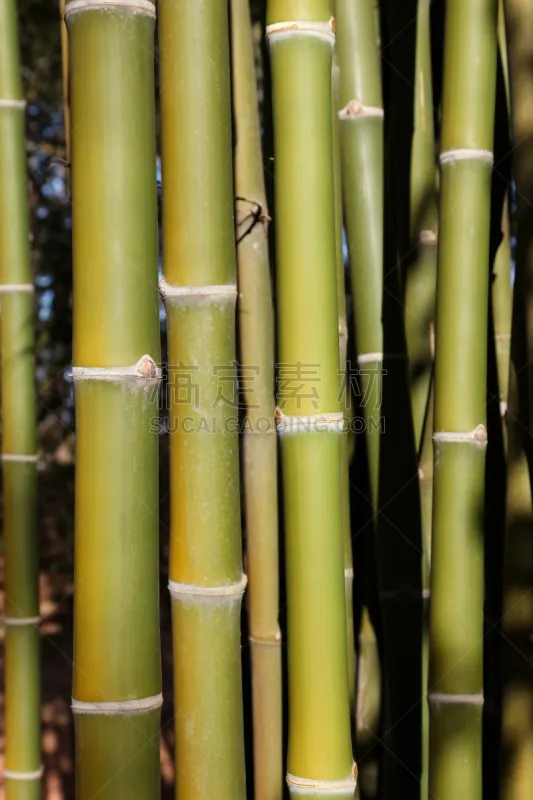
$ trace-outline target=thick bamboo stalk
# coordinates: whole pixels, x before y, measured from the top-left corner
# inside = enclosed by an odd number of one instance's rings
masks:
[[[238,197],[236,222],[239,295],[240,355],[246,413],[243,441],[243,477],[246,533],[246,561],[249,584],[247,596],[252,675],[254,773],[254,795],[257,800],[280,800],[283,792],[281,638],[278,622],[279,585],[277,459],[274,388],[274,321],[267,232],[268,215],[262,157],[253,37],[248,0],[231,0],[231,28],[234,128],[235,140],[234,171],[235,191]]]
[[[73,698],[76,738],[76,795],[78,799],[129,797],[151,800],[159,793],[159,730],[161,691],[158,592],[158,440],[150,426],[156,412],[160,354],[157,291],[157,229],[153,47],[155,6],[145,0],[67,0],[66,9],[69,43],[72,126],[72,181],[74,288],[74,336],[73,371],[77,414],[74,658]]]
[[[489,233],[497,38],[497,0],[449,0],[446,11],[446,24],[441,171],[441,210],[438,251],[434,459],[434,480],[429,677],[430,736],[429,791],[438,800],[466,796],[475,800],[482,797],[483,621],[483,524],[486,435],[486,356],[489,274]],[[484,70],[475,69],[480,62]]]
[[[272,66],[276,180],[279,362],[278,415],[283,474],[286,544],[289,675],[289,700],[288,783],[292,796],[307,800],[318,795],[325,798],[353,798],[355,789],[355,771],[351,752],[343,550],[343,516],[341,462],[343,419],[339,395],[339,354],[335,232],[331,78],[332,54],[335,37],[328,0],[270,0],[267,10],[267,28]]]
[[[416,42],[414,128],[412,143],[411,174],[411,223],[410,234],[413,253],[408,256],[405,279],[406,332],[416,449],[420,449],[428,398],[433,358],[434,312],[436,276],[437,236],[437,206],[435,149],[430,30],[430,0],[418,0]]]
[[[235,347],[236,262],[233,207],[229,20],[226,0],[197,0],[193,3],[161,0],[159,7],[163,200],[163,282],[161,288],[167,311],[169,354],[169,409],[171,460],[171,524],[170,587],[172,602],[176,723],[176,796],[181,800],[244,800],[245,789],[240,637],[240,608],[246,581],[242,569],[240,513]]]
[[[0,0],[0,202],[1,398],[4,565],[5,625],[5,765],[4,772],[6,800],[38,800],[41,795],[40,705],[38,551],[36,520],[37,482],[34,334],[34,299],[30,259],[24,118],[25,103],[21,86],[16,5],[12,0]]]

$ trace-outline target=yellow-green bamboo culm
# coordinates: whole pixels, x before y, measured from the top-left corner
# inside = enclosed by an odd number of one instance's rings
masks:
[[[497,40],[497,0],[449,0],[446,9],[443,115],[441,143],[440,211],[437,280],[433,512],[429,676],[430,740],[429,763],[429,794],[437,800],[451,800],[461,796],[482,800],[483,629],[483,522],[486,440],[487,325],[489,280],[489,234]]]
[[[254,797],[258,800],[280,800],[283,792],[281,637],[278,623],[279,587],[277,457],[277,440],[275,427],[274,370],[274,321],[268,243],[268,217],[262,156],[253,36],[248,0],[231,0],[231,26],[234,128],[234,180],[237,199],[236,224],[239,297],[240,361],[246,408],[242,442],[246,556],[246,568],[249,581],[247,595],[249,639],[251,656],[254,766]]]
[[[62,65],[63,101],[64,125],[65,146],[66,160],[70,162],[70,117],[69,94],[68,59],[68,33],[64,17],[65,5],[66,0],[59,0],[61,35]]]
[[[291,795],[302,800],[314,798],[354,798],[355,774],[351,748],[343,552],[341,454],[343,415],[339,395],[339,349],[335,233],[331,71],[335,33],[328,0],[270,0],[267,7],[267,30],[272,68],[276,186],[279,372],[278,379],[278,427],[281,445],[285,517],[289,678],[289,719],[287,781]]]
[[[127,4],[104,0],[68,0],[65,11],[69,40],[72,135],[71,139],[74,284],[74,331],[73,366],[76,406],[75,584],[73,706],[76,740],[76,799],[134,797],[138,800],[153,800],[160,792],[159,745],[160,707],[162,702],[159,628],[158,439],[150,424],[157,411],[160,353],[157,274],[157,208],[153,42],[156,6],[145,0],[132,0]]]
[[[245,800],[243,712],[241,677],[240,610],[246,581],[242,570],[239,476],[238,410],[233,392],[236,382],[235,350],[236,270],[232,161],[229,17],[226,0],[196,0],[192,2],[159,1],[159,27],[162,137],[163,224],[163,281],[160,289],[166,305],[169,349],[168,390],[171,463],[171,504],[170,589],[172,601],[175,708],[176,797],[185,800]]]
[[[34,296],[30,260],[29,215],[25,145],[25,103],[21,85],[17,15],[15,0],[0,0],[0,212],[0,320],[2,457],[5,626],[5,761],[3,774],[6,800],[38,800],[41,796],[40,706],[38,547],[36,524],[37,480],[34,333]]]
[[[433,358],[434,317],[437,249],[437,169],[435,159],[435,145],[430,30],[430,0],[418,0],[416,43],[414,123],[411,163],[411,246],[414,250],[414,257],[406,259],[408,263],[405,278],[405,317],[415,441],[417,452],[421,447],[422,433],[426,414]]]

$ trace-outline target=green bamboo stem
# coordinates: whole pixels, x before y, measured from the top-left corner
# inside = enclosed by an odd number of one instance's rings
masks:
[[[24,118],[25,105],[20,75],[18,29],[15,1],[0,0],[0,217],[0,284],[1,396],[4,565],[5,685],[5,765],[4,772],[6,800],[38,800],[41,795],[40,696],[38,550],[36,516],[37,493],[34,328],[34,299],[30,257]]]
[[[159,10],[163,193],[163,282],[161,288],[166,303],[169,353],[169,412],[171,460],[171,504],[170,587],[172,602],[176,723],[176,796],[181,800],[245,800],[244,748],[240,638],[240,609],[246,580],[242,570],[239,485],[238,412],[233,392],[236,378],[235,349],[236,260],[233,209],[229,19],[225,0],[197,0],[193,4],[161,0]]]
[[[430,29],[430,0],[418,0],[416,42],[414,128],[412,143],[411,178],[411,219],[410,234],[414,255],[409,261],[405,278],[405,306],[406,334],[416,448],[420,449],[428,398],[433,358],[433,344],[437,243],[437,173],[435,159]]]
[[[69,93],[68,49],[68,32],[64,17],[65,7],[66,0],[59,0],[61,35],[62,64],[63,104],[65,139],[66,160],[70,163],[70,116]]]
[[[113,0],[67,1],[66,10],[69,44],[72,128],[72,183],[74,287],[74,341],[73,356],[77,430],[75,536],[75,585],[73,705],[76,737],[76,797],[81,800],[127,797],[151,800],[159,794],[159,731],[161,692],[158,585],[158,440],[150,426],[157,409],[159,329],[157,293],[157,229],[153,47],[155,8],[151,2],[131,0],[126,4]]]
[[[378,52],[375,10],[372,0],[354,3],[349,0],[336,0],[337,48],[340,70],[339,111],[344,208],[354,305],[355,333],[362,393],[366,399],[363,410],[365,418],[372,504],[375,514],[378,503],[380,430],[375,419],[377,410],[381,405],[381,371],[383,355],[383,334],[381,321],[383,288],[383,110],[380,61]]]
[[[514,221],[514,230],[516,237],[516,256],[517,269],[523,272],[524,290],[529,296],[533,279],[533,240],[531,234],[533,223],[533,94],[531,67],[531,60],[533,56],[533,10],[529,3],[518,0],[505,0],[505,25],[507,33],[512,137],[513,145],[513,173],[515,182],[517,211]],[[529,303],[526,307],[526,343],[528,364],[533,356],[533,310]],[[528,370],[531,402],[533,383],[532,371]]]
[[[334,35],[329,0],[270,0],[267,9],[267,27],[272,67],[276,181],[279,361],[278,416],[283,474],[286,550],[289,680],[288,786],[292,796],[305,800],[312,798],[354,798],[355,784],[351,746],[343,552],[343,512],[341,466],[343,418],[339,395],[339,346],[335,238],[335,197],[333,160],[331,76]]]
[[[531,645],[531,634],[533,630],[533,611],[530,592],[533,570],[530,553],[530,541],[533,528],[533,510],[528,462],[525,444],[528,437],[528,394],[524,358],[525,332],[523,326],[524,294],[520,273],[515,283],[512,340],[512,358],[510,371],[509,406],[506,416],[507,438],[507,496],[504,571],[504,591],[502,625],[502,676],[503,680],[502,711],[501,796],[508,800],[523,800],[530,796],[533,783],[533,684],[530,667]]]
[[[281,638],[278,622],[279,595],[277,457],[274,388],[274,321],[267,232],[268,215],[263,168],[252,27],[248,0],[231,0],[231,26],[234,132],[235,136],[234,167],[235,191],[238,197],[236,218],[241,370],[243,374],[246,417],[243,440],[243,477],[246,535],[246,563],[249,585],[247,597],[252,674],[254,772],[254,795],[257,800],[280,800],[283,792]]]
[[[502,424],[504,422],[508,401],[511,338],[512,295],[511,266],[510,223],[508,201],[509,193],[507,192],[503,203],[501,229],[502,233],[502,239],[495,256],[492,289],[492,299],[499,396]],[[506,429],[504,424],[504,436]]]
[[[377,757],[370,751],[379,743],[380,710],[381,702],[381,670],[378,644],[374,628],[367,608],[363,606],[358,641],[357,685],[355,746],[359,772],[359,787],[365,798],[373,798],[377,796],[378,790],[379,766]]]
[[[463,796],[480,800],[482,793],[483,626],[483,518],[486,439],[486,353],[489,268],[488,264],[497,31],[497,0],[449,0],[446,10],[446,26],[441,167],[441,211],[438,252],[435,396],[434,477],[429,675],[430,738],[429,793],[439,800],[446,800]],[[483,62],[483,71],[474,67]]]
[[[427,701],[429,656],[429,619],[430,607],[431,541],[432,527],[434,470],[433,461],[434,397],[433,382],[431,381],[426,417],[424,424],[419,464],[419,475],[422,533],[422,549],[423,553],[422,564],[423,621],[422,642],[422,765],[420,799],[424,800],[428,799],[429,751],[429,709]]]
[[[332,69],[332,99],[333,149],[336,246],[337,290],[340,369],[343,375],[344,389],[342,400],[345,419],[349,420],[351,408],[351,394],[350,377],[347,371],[348,341],[348,328],[345,283],[345,269],[343,245],[342,173],[340,155],[339,121],[337,116],[339,81],[339,70],[336,55],[334,51]],[[353,607],[353,585],[354,577],[350,509],[350,480],[349,476],[350,458],[350,432],[347,428],[344,432],[341,447],[341,472],[342,486],[344,554],[348,668],[350,707],[354,710],[356,674],[355,638]]]

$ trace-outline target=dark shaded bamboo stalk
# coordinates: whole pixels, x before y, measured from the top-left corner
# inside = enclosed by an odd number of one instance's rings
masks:
[[[26,105],[21,85],[17,15],[15,0],[0,0],[0,204],[0,305],[2,461],[4,562],[5,688],[5,761],[4,772],[6,800],[38,800],[41,794],[40,693],[40,645],[37,520],[36,423],[34,335],[34,289],[30,264],[29,213],[27,190],[24,114]]]
[[[460,795],[479,800],[482,795],[483,626],[483,531],[486,431],[487,326],[489,279],[489,232],[496,73],[497,29],[497,0],[449,0],[446,10],[443,118],[441,145],[441,210],[438,245],[433,518],[429,679],[430,737],[429,792],[438,800],[450,800]],[[483,71],[474,67],[483,62]]]
[[[176,756],[176,797],[183,800],[245,800],[245,779],[240,633],[240,612],[246,581],[242,567],[239,477],[238,400],[234,395],[236,380],[235,310],[237,295],[232,162],[230,58],[228,5],[225,0],[196,0],[192,2],[159,1],[163,203],[163,280],[160,288],[167,310],[169,358],[169,405],[171,488],[170,587],[173,625]]]
[[[65,9],[68,37],[72,125],[71,137],[74,283],[74,326],[73,371],[76,405],[75,595],[73,701],[76,739],[76,799],[125,797],[153,800],[160,788],[159,749],[160,708],[162,703],[159,623],[158,438],[151,424],[157,412],[160,352],[157,274],[157,210],[153,41],[156,6],[146,0],[68,0]]]
[[[254,770],[254,795],[257,800],[280,800],[283,791],[281,637],[279,626],[277,443],[275,426],[274,373],[274,322],[267,233],[268,217],[261,146],[253,35],[248,0],[231,0],[231,24],[234,132],[235,136],[234,177],[237,205],[236,222],[239,299],[240,367],[242,371],[246,412],[243,441],[243,472],[246,542],[246,563],[249,582],[247,598],[252,675]]]
[[[276,181],[276,226],[279,352],[278,416],[283,472],[286,548],[289,668],[289,728],[287,780],[291,794],[301,800],[313,798],[354,798],[355,770],[351,753],[343,549],[343,514],[341,460],[343,420],[339,391],[338,283],[336,273],[331,74],[335,36],[329,0],[269,0],[267,12],[267,27],[272,67]]]

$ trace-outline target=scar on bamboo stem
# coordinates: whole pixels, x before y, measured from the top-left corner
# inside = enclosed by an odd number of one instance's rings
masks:
[[[247,213],[243,218],[243,219],[237,222],[237,227],[241,227],[243,224],[248,222],[248,225],[244,232],[239,235],[237,239],[237,244],[239,244],[245,237],[249,235],[258,224],[262,224],[266,228],[268,223],[271,222],[271,218],[266,207],[262,203],[240,196],[236,196],[235,200],[247,203],[253,206],[253,210]]]

